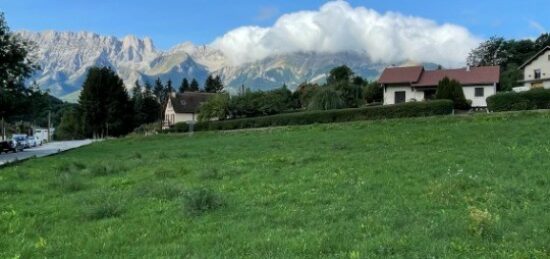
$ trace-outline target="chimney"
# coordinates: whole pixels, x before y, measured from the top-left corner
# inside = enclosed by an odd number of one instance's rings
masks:
[[[466,71],[469,72],[471,71],[471,66],[469,65],[466,66]]]

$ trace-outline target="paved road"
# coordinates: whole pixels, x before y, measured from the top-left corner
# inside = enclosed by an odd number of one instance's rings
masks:
[[[67,150],[76,148],[90,144],[93,140],[79,140],[77,141],[62,141],[49,143],[39,147],[24,150],[17,153],[10,153],[8,154],[4,153],[0,154],[0,166],[4,165],[4,164],[18,160],[22,160],[27,159],[33,157],[42,157],[50,155]]]

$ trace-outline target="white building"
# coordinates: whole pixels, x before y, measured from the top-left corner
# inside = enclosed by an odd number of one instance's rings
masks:
[[[550,89],[550,46],[548,46],[542,50],[530,59],[519,68],[524,70],[524,80],[519,81],[525,85],[520,90],[528,90],[536,88],[541,88]]]
[[[415,101],[421,101],[434,99],[437,87],[439,82],[446,77],[457,80],[461,83],[466,99],[472,101],[472,107],[487,107],[486,98],[495,94],[499,83],[500,73],[500,68],[497,66],[477,67],[457,69],[444,69],[429,71],[425,70],[423,66],[413,66],[411,67],[398,67],[386,68],[380,77],[379,82],[384,89],[384,105]]]
[[[198,114],[201,104],[207,101],[213,94],[209,93],[195,92],[186,92],[182,94],[171,93],[166,106],[164,119],[163,128],[168,128],[173,125],[180,122],[196,122],[198,118]]]

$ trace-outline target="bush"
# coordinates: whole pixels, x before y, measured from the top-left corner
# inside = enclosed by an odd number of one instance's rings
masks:
[[[454,104],[454,108],[463,110],[467,110],[471,108],[471,101],[467,101],[465,98],[462,86],[460,84],[457,80],[452,79],[452,80],[445,76],[439,83],[437,89],[436,95],[436,99],[443,99],[452,100]]]
[[[270,116],[220,121],[214,121],[195,124],[195,131],[216,130],[232,130],[236,129],[292,125],[301,125],[319,123],[329,123],[353,121],[411,117],[415,117],[452,114],[453,104],[451,100],[437,100],[435,101],[407,103],[394,105],[347,109],[323,111],[313,111],[279,114]],[[182,125],[177,125],[172,130],[179,128],[186,128]]]
[[[345,107],[345,103],[340,94],[340,93],[331,87],[321,87],[313,97],[309,105],[308,109],[313,110],[329,110],[340,109]]]
[[[229,103],[230,99],[229,94],[225,93],[217,93],[206,102],[201,105],[199,114],[198,119],[200,121],[207,121],[213,118],[220,120],[223,120],[227,118],[229,114]]]
[[[542,89],[534,89],[529,91],[518,93],[513,92],[499,93],[488,98],[487,97],[488,109],[493,112],[510,111],[528,110],[539,109],[550,109],[550,90]]]
[[[224,201],[220,196],[209,189],[203,188],[199,188],[190,191],[185,194],[184,198],[184,209],[187,214],[194,216],[201,215],[205,213],[219,208],[224,206]]]

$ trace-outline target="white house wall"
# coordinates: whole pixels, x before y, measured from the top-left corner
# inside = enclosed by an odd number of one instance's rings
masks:
[[[487,103],[486,99],[491,96],[496,94],[496,86],[494,85],[479,85],[477,86],[463,86],[463,91],[466,99],[472,101],[472,107],[487,107]],[[475,89],[478,88],[483,88],[484,90],[484,96],[482,97],[475,97]]]
[[[544,53],[534,60],[528,65],[524,68],[524,80],[534,80],[534,71],[537,69],[541,69],[541,79],[545,79],[550,80],[550,50]],[[530,83],[528,83],[529,85],[530,87]]]
[[[463,86],[464,95],[466,99],[472,101],[472,107],[487,107],[486,98],[495,94],[496,94],[496,85],[479,85],[477,86]],[[424,101],[424,91],[415,89],[411,87],[407,86],[389,86],[385,88],[384,95],[384,104],[387,105],[395,104],[395,92],[401,91],[405,91],[406,95],[405,98],[407,103],[414,100],[419,101]],[[484,97],[475,97],[475,88],[484,88]],[[550,82],[548,82],[549,86],[550,89]]]
[[[425,100],[424,99],[424,92],[420,91],[416,91],[416,90],[409,86],[390,86],[385,88],[384,97],[384,104],[387,105],[395,104],[395,92],[404,91],[405,91],[405,96],[406,102],[409,102],[414,100],[419,101]]]

